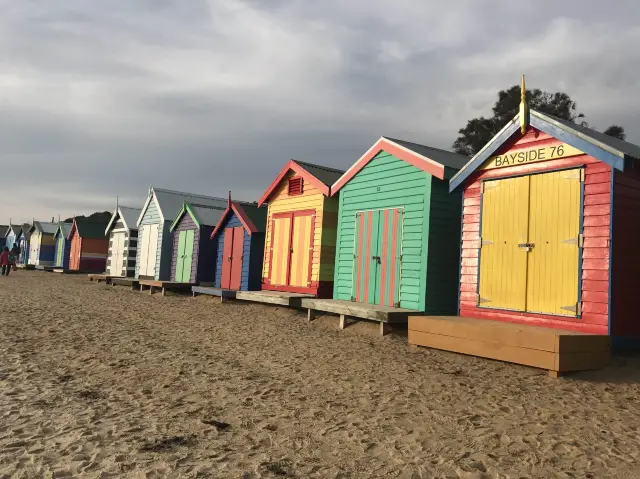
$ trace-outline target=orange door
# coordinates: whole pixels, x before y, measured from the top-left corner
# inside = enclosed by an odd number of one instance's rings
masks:
[[[270,285],[290,286],[298,288],[306,288],[310,287],[314,240],[315,210],[306,210],[289,213],[281,213],[274,215],[272,223],[272,236],[270,270]]]
[[[76,235],[74,235],[71,241],[70,255],[69,268],[73,270],[79,270],[80,268],[81,241],[81,239]]]

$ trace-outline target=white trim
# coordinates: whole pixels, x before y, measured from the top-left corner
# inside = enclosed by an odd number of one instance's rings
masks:
[[[140,215],[136,224],[139,229],[147,209],[149,206],[152,199],[155,201],[158,212],[163,224],[165,220],[164,215],[157,200],[154,189],[152,188],[143,207]]]
[[[341,181],[343,177],[349,175],[350,171],[354,169],[361,160],[365,157],[369,155],[371,151],[375,149],[378,144],[385,138],[381,136],[361,157],[352,164],[340,178],[338,178],[330,188],[330,194],[335,187],[335,185]]]

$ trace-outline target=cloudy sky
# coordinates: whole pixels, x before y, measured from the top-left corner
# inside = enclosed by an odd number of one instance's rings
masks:
[[[288,159],[293,158],[347,169],[382,134],[448,149],[459,130],[472,117],[489,114],[498,90],[518,83],[521,73],[526,73],[528,86],[569,92],[592,126],[602,129],[613,123],[624,125],[630,141],[640,142],[640,97],[638,93],[640,54],[640,14],[636,1],[540,0],[533,2],[457,0],[109,0],[0,0],[0,222],[61,217],[114,208],[116,195],[124,205],[141,206],[149,185],[219,196],[231,189],[235,198],[256,200]]]

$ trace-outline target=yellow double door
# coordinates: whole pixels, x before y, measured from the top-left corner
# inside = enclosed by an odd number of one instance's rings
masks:
[[[575,317],[579,315],[578,296],[580,248],[581,186],[581,168],[548,173],[488,181],[483,183],[481,229],[481,249],[478,306],[483,307]]]

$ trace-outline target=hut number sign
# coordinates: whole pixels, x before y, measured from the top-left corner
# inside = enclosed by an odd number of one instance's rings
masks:
[[[514,151],[510,151],[502,155],[490,157],[485,164],[482,169],[493,169],[511,166],[527,164],[536,162],[545,161],[580,155],[584,153],[583,152],[565,143],[550,146],[538,147],[522,149]]]

